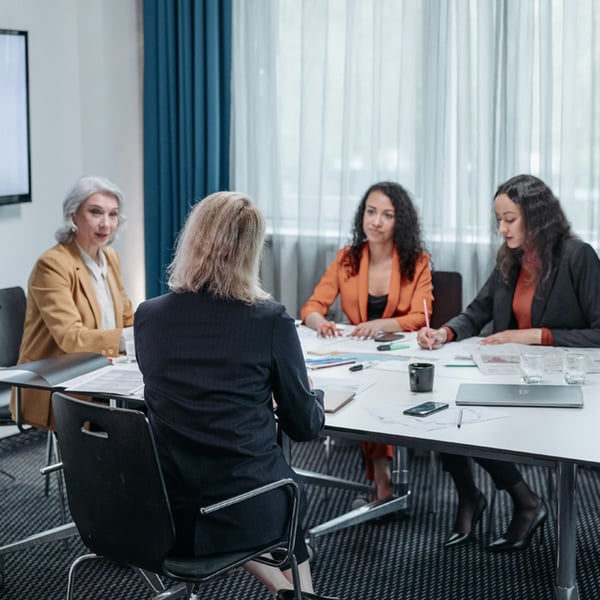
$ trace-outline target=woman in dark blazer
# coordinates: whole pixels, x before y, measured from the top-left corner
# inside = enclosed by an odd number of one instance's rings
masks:
[[[504,242],[498,251],[496,267],[474,301],[459,315],[437,330],[420,329],[417,339],[422,348],[436,348],[444,343],[478,335],[484,326],[491,323],[493,333],[482,340],[482,344],[518,343],[522,344],[591,347],[600,346],[600,262],[594,249],[574,236],[557,198],[545,183],[530,175],[518,175],[499,186],[494,201],[499,233],[503,236]],[[497,488],[508,490],[514,505],[512,519],[506,532],[486,547],[493,551],[519,550],[527,547],[537,529],[543,525],[547,517],[547,509],[542,499],[530,489],[513,463],[492,460],[476,459],[491,475]],[[456,485],[459,501],[454,530],[446,542],[447,546],[459,544],[471,539],[474,528],[486,506],[485,498],[476,486],[466,457],[446,455],[443,460]]]
[[[179,553],[201,555],[252,548],[279,539],[284,530],[288,503],[285,492],[277,490],[219,513],[217,518],[200,516],[198,508],[284,477],[297,479],[277,442],[276,414],[281,429],[294,440],[309,440],[318,436],[324,424],[322,392],[311,391],[293,319],[259,287],[258,271],[265,227],[260,211],[242,193],[218,192],[197,203],[180,234],[169,278],[170,293],[142,303],[136,312],[134,333],[137,358],[144,378],[148,416],[155,438],[175,519],[176,549]],[[292,598],[291,573],[251,561],[245,566],[280,599]],[[308,557],[302,530],[297,532],[295,553],[298,560],[304,598],[322,598],[313,593]]]

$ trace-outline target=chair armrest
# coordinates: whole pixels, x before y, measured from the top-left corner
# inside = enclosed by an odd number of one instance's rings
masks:
[[[296,482],[290,478],[286,478],[251,490],[247,492],[226,499],[217,503],[200,508],[200,514],[205,515],[228,507],[238,503],[243,502],[249,499],[282,487],[288,487],[291,491],[294,504],[298,503],[299,497],[299,488]]]
[[[253,560],[278,568],[286,567],[293,558],[299,514],[300,488],[293,478],[286,478],[275,482],[259,487],[208,506],[200,508],[200,514],[206,515],[279,488],[288,488],[291,494],[291,502],[285,535],[271,546],[270,550],[266,550],[261,556],[256,556]],[[278,557],[271,554],[276,548],[279,552]]]
[[[63,464],[64,463],[61,462],[49,465],[48,465],[44,467],[40,468],[40,472],[42,475],[46,475],[53,472],[58,471],[63,469]]]

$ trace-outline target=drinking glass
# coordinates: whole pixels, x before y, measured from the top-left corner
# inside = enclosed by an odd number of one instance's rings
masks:
[[[523,353],[520,357],[521,378],[524,383],[531,384],[538,384],[542,382],[544,370],[544,362],[543,355],[538,353]]]
[[[564,377],[567,384],[583,384],[585,381],[587,367],[586,362],[586,357],[584,354],[572,352],[566,352],[563,359]]]

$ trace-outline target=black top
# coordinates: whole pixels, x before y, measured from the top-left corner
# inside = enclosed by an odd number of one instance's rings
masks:
[[[387,304],[388,295],[377,296],[373,296],[369,293],[367,304],[367,319],[369,321],[381,318]]]

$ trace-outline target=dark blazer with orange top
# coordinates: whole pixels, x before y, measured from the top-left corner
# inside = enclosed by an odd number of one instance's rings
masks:
[[[23,337],[20,349],[19,364],[74,352],[95,352],[110,356],[118,356],[122,328],[133,325],[133,308],[123,286],[119,257],[113,248],[104,248],[107,265],[107,280],[114,305],[116,329],[101,330],[101,312],[90,276],[76,244],[72,242],[68,244],[58,244],[43,254],[35,264],[28,282],[27,305]],[[49,392],[23,388],[21,395],[21,421],[42,428],[54,428]],[[11,402],[11,411],[15,419],[14,396]]]

